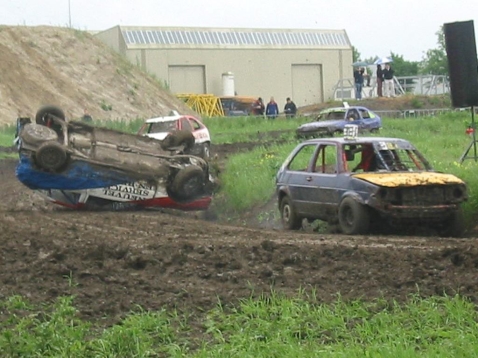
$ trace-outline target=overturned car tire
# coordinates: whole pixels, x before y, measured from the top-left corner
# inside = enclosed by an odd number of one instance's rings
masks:
[[[165,150],[174,150],[175,148],[183,146],[186,153],[190,151],[194,147],[195,143],[195,139],[192,133],[186,130],[180,130],[169,133],[161,143],[161,147]]]
[[[46,125],[47,123],[47,118],[49,114],[54,116],[64,121],[66,117],[62,109],[56,106],[50,105],[45,105],[47,106],[42,106],[37,112],[35,118],[35,122],[38,124]]]
[[[67,153],[64,147],[60,144],[56,142],[45,142],[40,146],[36,152],[35,157],[35,161],[38,166],[43,169],[51,171],[57,171],[64,167],[67,161]]]
[[[24,126],[21,130],[20,134],[24,142],[28,144],[35,145],[39,145],[46,141],[54,141],[58,140],[58,134],[54,130],[43,125],[40,125],[31,123]]]
[[[205,173],[201,168],[197,166],[192,165],[182,169],[177,173],[169,187],[169,193],[172,198],[176,200],[182,201],[187,200],[192,200],[204,194],[204,185]]]

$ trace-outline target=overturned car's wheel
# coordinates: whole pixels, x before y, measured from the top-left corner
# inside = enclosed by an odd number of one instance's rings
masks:
[[[38,149],[35,154],[35,161],[37,165],[43,169],[51,171],[57,171],[61,169],[66,164],[67,160],[67,153],[64,147],[60,144],[56,142],[44,142]]]
[[[183,146],[184,148],[184,152],[189,152],[193,148],[195,143],[195,139],[192,133],[186,130],[175,131],[168,134],[162,142],[161,147],[165,150],[172,150],[178,147]]]
[[[351,197],[347,197],[342,200],[340,205],[338,214],[339,218],[339,224],[341,231],[345,234],[351,235],[364,234],[368,231],[370,224],[370,217],[369,213],[368,208],[361,204]]]
[[[31,123],[25,125],[21,130],[20,135],[23,141],[28,144],[35,145],[39,145],[44,142],[49,141],[55,141],[58,139],[58,135],[54,130],[43,125],[40,125]]]
[[[52,115],[64,121],[66,117],[62,109],[56,106],[50,105],[45,105],[40,108],[37,112],[35,118],[36,123],[39,124],[46,125],[47,123],[48,115]]]
[[[177,173],[169,187],[169,192],[172,198],[179,200],[191,200],[203,194],[204,192],[205,173],[199,166],[192,165],[182,169]]]

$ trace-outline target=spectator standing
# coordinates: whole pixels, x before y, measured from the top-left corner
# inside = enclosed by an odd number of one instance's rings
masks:
[[[361,100],[362,98],[362,90],[364,82],[364,69],[362,68],[356,68],[353,73],[355,86],[355,96],[356,100]]]
[[[90,114],[89,114],[87,109],[84,109],[84,113],[82,117],[81,118],[82,121],[87,122],[92,122],[93,120]]]
[[[286,118],[294,118],[297,112],[297,108],[295,104],[291,99],[290,97],[287,97],[286,102],[284,109],[285,115],[286,113]]]
[[[253,115],[259,116],[263,116],[264,114],[265,107],[263,101],[261,97],[260,97],[253,103],[252,107],[252,111]]]
[[[266,114],[267,118],[274,119],[278,116],[279,112],[278,105],[274,100],[274,97],[271,97],[266,107]]]
[[[380,64],[378,64],[377,67],[376,74],[377,78],[376,83],[377,89],[377,93],[378,97],[383,97],[383,72],[382,68]]]
[[[394,78],[394,71],[389,63],[387,63],[386,62],[384,70],[383,68],[384,88],[384,95],[387,97],[395,97]]]

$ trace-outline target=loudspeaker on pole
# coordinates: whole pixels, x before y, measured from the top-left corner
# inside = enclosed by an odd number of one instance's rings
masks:
[[[472,20],[468,21],[449,23],[444,24],[444,31],[447,57],[448,61],[449,75],[452,104],[455,107],[469,107],[478,105],[478,64],[475,38],[474,25]]]

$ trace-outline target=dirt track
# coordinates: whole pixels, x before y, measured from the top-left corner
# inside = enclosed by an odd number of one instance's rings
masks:
[[[0,299],[15,294],[22,294],[36,302],[51,300],[61,295],[75,294],[77,306],[85,318],[97,319],[108,316],[104,323],[113,322],[137,304],[147,309],[158,309],[165,306],[195,310],[213,307],[220,300],[224,303],[234,303],[237,299],[273,289],[288,294],[295,294],[299,288],[315,289],[319,298],[325,301],[334,300],[339,291],[344,298],[373,298],[382,296],[402,300],[409,294],[419,292],[424,295],[460,292],[476,301],[478,297],[478,242],[474,239],[448,239],[409,237],[353,237],[286,232],[278,230],[263,230],[229,226],[156,212],[73,212],[48,205],[16,180],[14,174],[15,160],[2,160],[0,164],[0,179],[2,183],[0,198]]]

